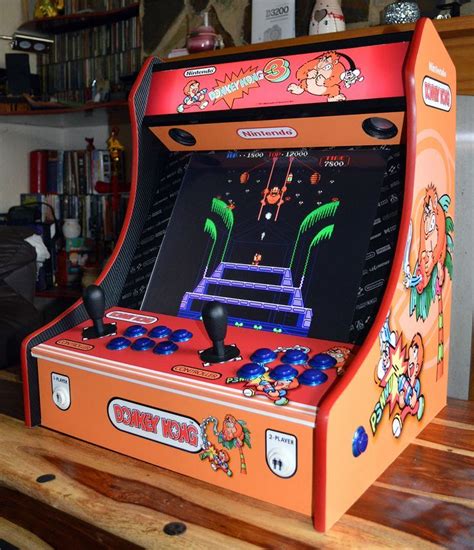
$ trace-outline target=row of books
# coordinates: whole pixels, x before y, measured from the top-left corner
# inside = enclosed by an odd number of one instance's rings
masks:
[[[95,80],[97,91],[103,94],[109,90],[105,88],[115,89],[121,85],[120,77],[130,75],[140,70],[142,62],[141,48],[138,48],[115,54],[76,60],[55,64],[49,64],[39,67],[42,91],[49,95],[55,96],[59,101],[68,101],[83,102],[93,99],[94,92],[93,83]]]
[[[64,14],[67,15],[75,14],[80,12],[95,11],[108,11],[129,6],[135,3],[138,0],[64,0]]]
[[[82,150],[35,150],[30,153],[30,193],[54,193],[71,195],[90,194],[102,192],[110,192],[111,168],[110,151],[96,149],[92,151]],[[123,181],[123,174],[118,178]]]
[[[40,64],[60,63],[61,62],[95,57],[114,54],[141,47],[141,37],[140,20],[137,16],[132,18],[114,23],[86,29],[79,31],[60,34],[56,35],[54,46],[49,54],[41,56],[39,60]]]
[[[82,195],[30,194],[21,194],[21,204],[25,206],[35,206],[37,210],[37,218],[43,223],[53,223],[55,217],[60,224],[64,219],[77,219],[81,227],[81,236],[86,239],[91,239],[97,241],[115,241],[121,228],[126,211],[129,195],[125,193],[120,194],[116,205],[114,205],[114,199],[111,194],[99,195]]]

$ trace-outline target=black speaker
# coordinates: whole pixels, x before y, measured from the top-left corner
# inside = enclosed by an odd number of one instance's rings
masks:
[[[7,85],[8,93],[12,95],[20,95],[24,93],[31,93],[31,79],[29,61],[29,55],[23,53],[19,54],[11,53],[6,53],[5,55],[7,79]]]

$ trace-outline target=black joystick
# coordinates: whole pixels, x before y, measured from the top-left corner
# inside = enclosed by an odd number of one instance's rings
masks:
[[[227,330],[227,319],[228,317],[226,307],[221,302],[215,301],[206,303],[202,310],[202,317],[204,325],[213,346],[199,353],[201,358],[206,363],[219,363],[229,361],[236,358],[240,355],[240,350],[234,345],[225,345],[224,341]]]
[[[116,334],[116,323],[104,324],[103,319],[105,311],[105,297],[104,292],[100,286],[94,285],[90,285],[84,290],[83,297],[84,305],[89,316],[93,322],[93,326],[85,327],[83,330],[82,336],[83,340],[99,338]]]

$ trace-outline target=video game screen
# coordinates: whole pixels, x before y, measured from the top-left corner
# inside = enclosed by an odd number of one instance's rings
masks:
[[[199,320],[204,303],[216,299],[226,304],[231,325],[259,330],[346,341],[351,323],[361,276],[373,226],[390,147],[371,147],[283,150],[225,151],[192,154],[142,305],[145,310]]]

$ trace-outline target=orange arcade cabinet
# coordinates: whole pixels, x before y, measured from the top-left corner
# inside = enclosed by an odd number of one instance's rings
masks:
[[[431,21],[422,18],[414,31],[323,43],[309,39],[167,61],[151,58],[145,63],[130,98],[134,147],[133,181],[126,220],[116,248],[97,283],[63,315],[25,340],[22,348],[26,422],[30,426],[40,425],[215,485],[311,516],[317,530],[327,531],[446,404],[454,230],[455,69]]]

